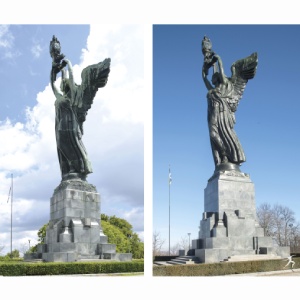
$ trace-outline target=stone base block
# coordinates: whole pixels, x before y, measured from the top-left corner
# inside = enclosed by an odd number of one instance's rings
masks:
[[[251,249],[232,249],[230,252],[230,256],[233,257],[231,256],[247,255],[253,255],[257,254],[255,250]]]
[[[229,238],[229,248],[232,250],[251,250],[251,251],[255,250],[254,245],[254,241],[253,236],[235,236]]]
[[[101,226],[100,196],[94,186],[77,178],[78,179],[70,179],[62,181],[55,190],[50,202],[50,220],[46,232],[45,244],[38,247],[38,253],[44,261],[63,261],[67,262],[76,261],[81,258],[90,259],[100,259],[103,253],[115,258],[127,260],[130,255],[116,255],[116,245],[107,243],[109,239],[103,233]]]
[[[211,232],[212,236],[215,237],[226,237],[227,235],[227,228],[226,230],[225,226],[218,226],[214,228],[213,228]]]
[[[47,245],[45,244],[40,244],[38,245],[37,246],[37,253],[43,253],[47,252]]]
[[[101,259],[101,256],[99,255],[78,255],[78,259],[79,261],[88,260],[97,260]]]
[[[104,253],[103,255],[103,259],[107,259],[117,261],[131,261],[132,259],[132,254],[130,253]]]
[[[229,251],[226,249],[195,249],[195,256],[199,258],[199,262],[204,263],[213,263],[223,261],[223,260],[228,258],[229,256]]]
[[[194,239],[196,240],[192,240],[192,249],[201,249],[205,248],[203,244],[203,240],[201,239]]]
[[[264,230],[258,223],[256,211],[254,185],[247,174],[240,172],[239,168],[231,166],[234,164],[227,163],[223,165],[218,166],[213,176],[209,180],[205,190],[203,219],[200,222],[198,239],[192,241],[192,247],[195,251],[195,255],[200,259],[200,262],[218,262],[222,261],[230,256],[264,254],[272,254],[283,257],[288,257],[290,254],[290,247],[274,247],[272,238],[264,236]]]
[[[101,254],[116,253],[116,245],[114,244],[98,244],[98,252]]]
[[[108,242],[108,237],[106,236],[102,233],[102,235],[100,232],[100,243],[103,244],[107,244]]]
[[[226,237],[216,238],[218,237],[214,237],[210,238],[206,238],[205,241],[205,248],[209,249],[216,248],[228,248],[229,246],[229,239]]]
[[[290,256],[290,247],[260,247],[259,249],[259,253],[262,254],[271,254],[281,256],[282,258],[286,258]]]
[[[42,254],[40,253],[28,253],[24,254],[24,261],[36,260],[37,259],[42,259]]]
[[[49,262],[74,262],[78,260],[78,256],[77,253],[73,252],[72,253],[64,252],[51,252],[47,253],[43,253],[42,256],[43,260]]]
[[[186,251],[184,249],[180,249],[182,250],[179,250],[179,256],[185,256],[186,255]]]

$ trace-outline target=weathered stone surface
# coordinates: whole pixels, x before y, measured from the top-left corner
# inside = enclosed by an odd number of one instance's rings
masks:
[[[97,192],[94,186],[90,185],[86,182],[83,183],[76,179],[61,183],[55,190],[50,205],[50,221],[46,231],[46,240],[45,244],[38,248],[38,252],[44,261],[64,261],[69,262],[83,259],[96,258],[100,259],[129,260],[130,254],[123,256],[116,253],[116,245],[107,243],[107,236],[104,235],[101,227],[100,196]]]
[[[217,262],[227,260],[228,256],[247,255],[262,254],[272,254],[284,257],[287,257],[289,253],[289,247],[277,247],[273,245],[272,238],[264,236],[264,232],[258,223],[256,213],[254,184],[251,181],[249,176],[243,173],[222,171],[217,171],[210,179],[205,190],[204,207],[203,219],[200,222],[199,238],[192,241],[192,247],[195,252],[195,256],[199,258],[200,262]]]

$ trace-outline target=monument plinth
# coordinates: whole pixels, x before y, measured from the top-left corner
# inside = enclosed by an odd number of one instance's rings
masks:
[[[278,256],[285,257],[289,256],[289,247],[277,247],[273,245],[272,237],[265,237],[263,228],[259,226],[256,215],[255,194],[254,185],[250,178],[247,174],[238,171],[226,170],[216,172],[208,182],[204,194],[204,211],[202,219],[200,222],[198,239],[193,241],[193,247],[195,254],[201,262],[218,262],[223,261],[233,256],[243,255],[272,254]]]
[[[95,186],[84,181],[78,180],[74,180],[62,181],[60,185],[56,188],[51,199],[50,210],[50,220],[46,232],[45,244],[38,246],[38,252],[44,261],[59,261],[66,262],[81,261],[85,259],[91,260],[104,259],[123,261],[127,261],[132,259],[132,253],[116,253],[116,245],[108,243],[107,236],[104,235],[101,226],[101,218],[100,196],[97,192]]]

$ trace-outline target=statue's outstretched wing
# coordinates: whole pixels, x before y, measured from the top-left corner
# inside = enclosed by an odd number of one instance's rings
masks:
[[[234,91],[231,106],[232,110],[235,111],[237,106],[239,102],[242,97],[244,90],[249,79],[251,79],[255,76],[258,63],[258,59],[257,54],[256,52],[243,59],[238,60],[234,63],[232,64],[231,68],[232,76],[230,79],[233,85]]]
[[[75,93],[74,99],[72,105],[76,107],[78,111],[87,112],[87,110],[91,108],[92,103],[98,89],[103,87],[107,84],[108,77],[110,70],[110,62],[111,62],[110,58],[106,58],[105,60],[97,64],[90,65],[82,70],[81,77],[82,81],[81,85],[77,86]]]

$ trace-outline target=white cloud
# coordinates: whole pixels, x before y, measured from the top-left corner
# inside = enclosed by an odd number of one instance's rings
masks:
[[[11,48],[13,45],[14,38],[12,34],[9,30],[9,25],[0,25],[0,48]]]
[[[6,59],[10,61],[10,63],[14,63],[14,60],[15,58],[20,56],[21,54],[21,52],[20,51],[13,48],[14,44],[14,39],[15,39],[13,35],[9,29],[9,25],[0,25],[0,49],[2,53],[2,58]]]
[[[40,56],[43,51],[43,49],[41,45],[36,42],[35,42],[33,46],[31,48],[31,52],[35,58],[39,58]]]
[[[96,186],[101,196],[102,213],[126,218],[143,237],[143,207],[144,159],[143,155],[144,135],[143,127],[145,98],[143,92],[144,84],[143,77],[144,73],[143,66],[143,26],[123,25],[92,25],[86,48],[82,50],[81,63],[74,66],[75,79],[77,83],[81,83],[81,70],[88,65],[100,62],[107,57],[111,57],[111,70],[107,85],[99,90],[89,111],[84,126],[85,131],[83,141],[87,149],[94,173],[89,175],[87,180]],[[14,173],[14,216],[17,229],[14,242],[17,245],[24,243],[29,235],[33,243],[32,232],[37,232],[42,225],[49,221],[50,209],[50,198],[61,179],[56,150],[54,123],[55,116],[54,103],[55,99],[50,84],[44,90],[38,93],[36,106],[26,108],[26,122],[14,124],[8,119],[0,123],[0,140],[5,141],[0,148],[0,206],[0,228],[6,228],[6,232],[0,234],[0,246],[4,237],[7,251],[9,246],[9,204],[7,204],[7,196],[11,181],[10,174]]]

